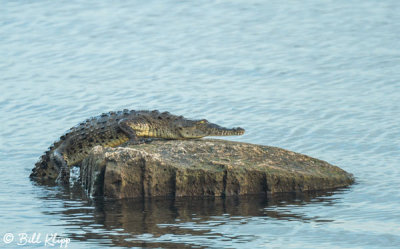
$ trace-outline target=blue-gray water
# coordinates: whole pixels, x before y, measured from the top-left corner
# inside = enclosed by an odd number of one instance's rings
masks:
[[[68,248],[130,247],[299,248],[400,248],[400,5],[397,0],[379,1],[179,1],[16,1],[1,0],[0,5],[0,233],[0,247],[22,248],[14,241],[6,245],[3,240],[6,233],[42,233],[57,233],[72,240]],[[32,166],[44,150],[66,130],[88,117],[107,111],[123,109],[159,109],[192,118],[205,118],[225,126],[240,126],[246,128],[246,134],[233,140],[282,147],[325,160],[354,174],[358,182],[350,188],[319,195],[285,195],[271,199],[259,197],[196,200],[190,199],[110,202],[82,200],[78,194],[37,186],[28,179]],[[44,244],[29,244],[41,248]]]

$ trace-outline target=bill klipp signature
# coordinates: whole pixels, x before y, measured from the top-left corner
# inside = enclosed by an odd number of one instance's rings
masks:
[[[45,247],[52,247],[67,248],[71,240],[69,238],[65,238],[60,236],[56,233],[48,233],[44,234],[35,232],[33,233],[5,233],[3,236],[3,243],[8,244],[12,243],[21,246],[37,245],[41,245]]]

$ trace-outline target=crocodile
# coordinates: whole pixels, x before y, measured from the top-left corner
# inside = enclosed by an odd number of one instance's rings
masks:
[[[138,144],[151,141],[155,139],[195,139],[207,136],[221,136],[242,135],[246,131],[240,127],[228,129],[209,122],[205,119],[196,120],[192,120],[166,112],[152,111],[138,111],[125,109],[122,111],[105,113],[88,119],[70,129],[48,148],[48,149],[40,158],[33,169],[30,177],[40,182],[64,184],[69,183],[69,177],[70,167],[75,166],[79,166],[83,160],[89,153],[92,148],[98,145],[105,147],[115,147],[127,144]]]

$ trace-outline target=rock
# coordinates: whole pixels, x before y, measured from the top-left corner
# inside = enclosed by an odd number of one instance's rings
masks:
[[[274,147],[212,139],[200,139],[198,140],[180,140],[158,141],[126,147],[106,148],[98,146],[93,149],[88,157],[83,161],[81,171],[81,178],[83,186],[91,196],[101,196],[119,199],[123,198],[161,196],[230,196],[250,194],[311,191],[331,189],[351,185],[354,181],[353,176],[341,169],[326,162],[304,155]]]

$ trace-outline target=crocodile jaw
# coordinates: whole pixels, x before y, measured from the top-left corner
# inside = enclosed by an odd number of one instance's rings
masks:
[[[243,128],[237,127],[238,128],[226,129],[213,130],[207,135],[209,136],[237,136],[242,135],[246,132],[245,131]]]
[[[182,137],[184,139],[199,138],[207,136],[230,136],[243,135],[245,131],[244,129],[239,127],[230,129],[219,126],[215,124],[209,123],[202,123],[195,125],[192,127],[180,127],[179,130],[180,134]]]

